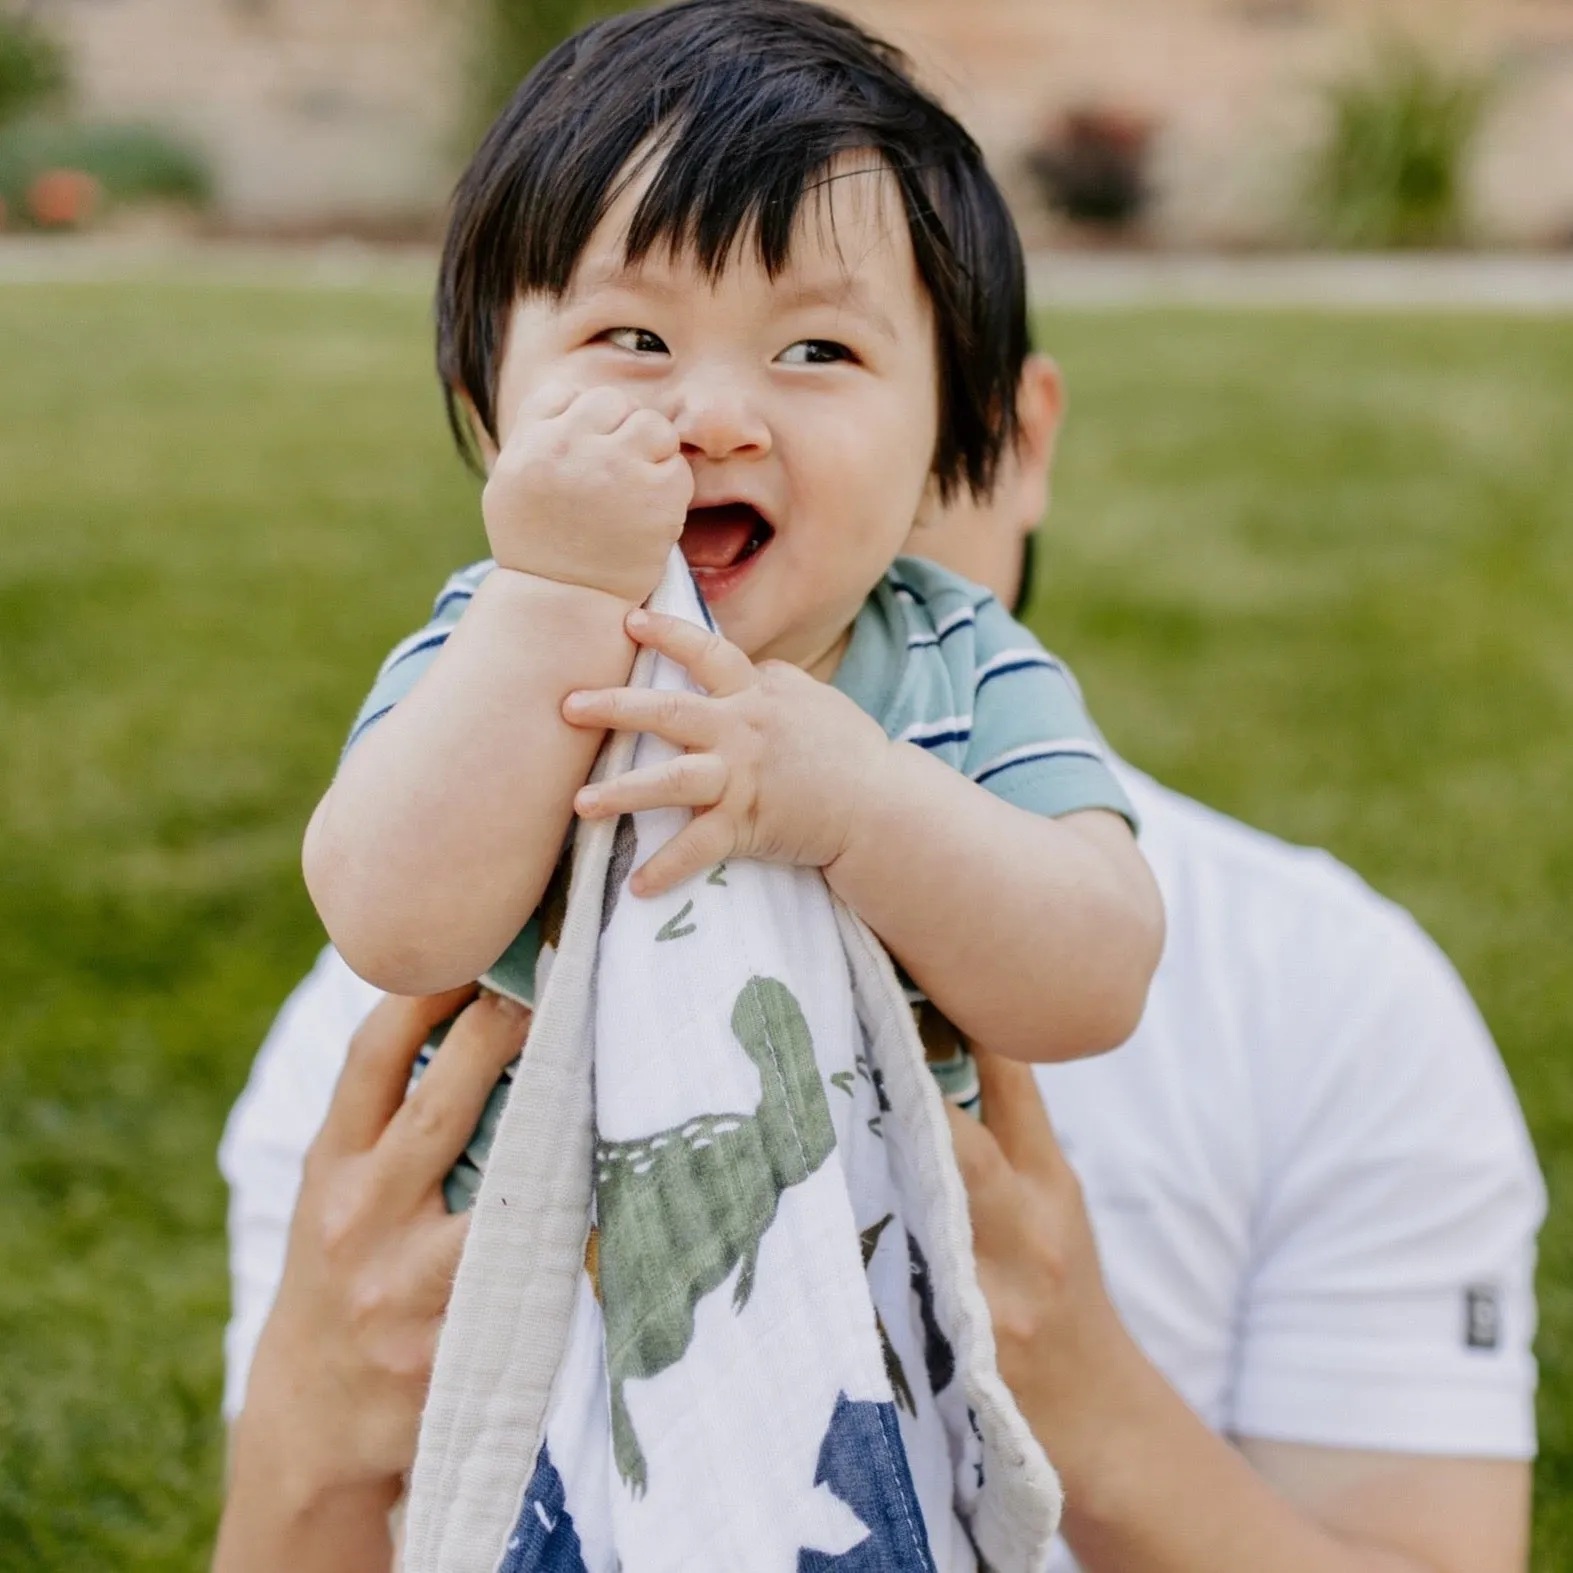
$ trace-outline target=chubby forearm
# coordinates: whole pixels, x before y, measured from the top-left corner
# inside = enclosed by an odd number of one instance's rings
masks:
[[[390,1573],[395,1559],[389,1517],[401,1494],[399,1479],[376,1482],[334,1483],[314,1473],[298,1442],[273,1428],[263,1415],[243,1415],[234,1432],[229,1484],[212,1565],[212,1573],[349,1573]]]
[[[624,681],[634,652],[622,626],[629,604],[609,594],[498,568],[483,582],[440,654],[403,701],[364,736],[346,759],[308,828],[304,853],[306,881],[330,936],[354,969],[379,987],[400,994],[428,994],[471,981],[495,961],[537,904],[558,857],[570,818],[572,796],[591,768],[602,734],[569,726],[561,719],[561,701],[572,688]]]
[[[1055,820],[1035,816],[997,799],[915,746],[896,744],[841,856],[825,871],[833,888],[871,926],[916,982],[965,1035],[1013,1058],[1039,1061],[1072,1059],[1116,1047],[1136,1028],[1163,942],[1162,905],[1150,873],[1124,823],[1112,814],[1086,813]]]

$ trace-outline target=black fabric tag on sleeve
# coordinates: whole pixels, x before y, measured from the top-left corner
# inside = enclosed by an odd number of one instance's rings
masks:
[[[1464,1290],[1464,1341],[1467,1348],[1475,1350],[1494,1351],[1499,1348],[1501,1340],[1501,1313],[1499,1292],[1496,1287],[1487,1285],[1471,1285]]]

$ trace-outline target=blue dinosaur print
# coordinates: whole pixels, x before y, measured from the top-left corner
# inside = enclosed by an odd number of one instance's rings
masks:
[[[520,1515],[497,1573],[588,1573],[574,1522],[567,1509],[565,1487],[543,1441],[534,1475],[523,1499]]]
[[[799,1549],[797,1573],[936,1573],[921,1509],[912,1481],[894,1404],[851,1400],[840,1393],[818,1457],[815,1485],[824,1484],[866,1524],[870,1534],[843,1554],[835,1555],[808,1548]]]
[[[925,1361],[931,1392],[937,1395],[947,1387],[954,1376],[955,1358],[953,1349],[940,1326],[935,1312],[933,1288],[927,1260],[915,1236],[909,1231],[907,1235],[911,1284],[918,1301],[925,1342]]]

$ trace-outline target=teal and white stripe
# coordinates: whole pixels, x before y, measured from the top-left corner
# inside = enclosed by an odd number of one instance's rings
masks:
[[[1107,754],[1070,671],[1009,616],[993,595],[924,560],[900,558],[868,598],[833,683],[883,724],[890,737],[926,749],[997,795],[1031,812],[1053,817],[1089,808],[1111,809],[1134,822],[1134,812],[1108,766]],[[347,748],[403,699],[431,664],[494,564],[483,560],[451,576],[436,599],[429,623],[396,645],[385,661],[353,727]]]

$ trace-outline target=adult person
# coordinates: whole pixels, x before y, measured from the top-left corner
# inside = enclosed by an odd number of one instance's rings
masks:
[[[1516,1573],[1526,1560],[1533,1403],[1533,1243],[1545,1200],[1521,1116],[1489,1035],[1451,967],[1410,918],[1324,854],[1287,847],[1124,771],[1169,914],[1169,945],[1135,1038],[1105,1059],[1029,1069],[981,1055],[988,1127],[953,1121],[1004,1373],[1067,1483],[1066,1541],[1052,1567],[1095,1573]],[[385,1514],[411,1455],[426,1370],[462,1223],[441,1217],[437,1186],[489,1079],[523,1039],[524,1022],[491,1001],[469,1007],[444,1081],[401,1109],[405,1070],[429,1024],[453,1002],[383,1001],[328,952],[284,1008],[231,1119],[221,1158],[230,1183],[235,1310],[228,1337],[227,1413],[236,1420],[234,1482],[218,1567],[384,1568],[389,1556]],[[911,545],[1009,596],[1020,574],[1024,535],[1043,513],[1062,393],[1052,365],[1035,358],[1022,383],[1022,446],[991,500],[917,533]],[[291,1233],[302,1157],[333,1107],[309,1158]]]

